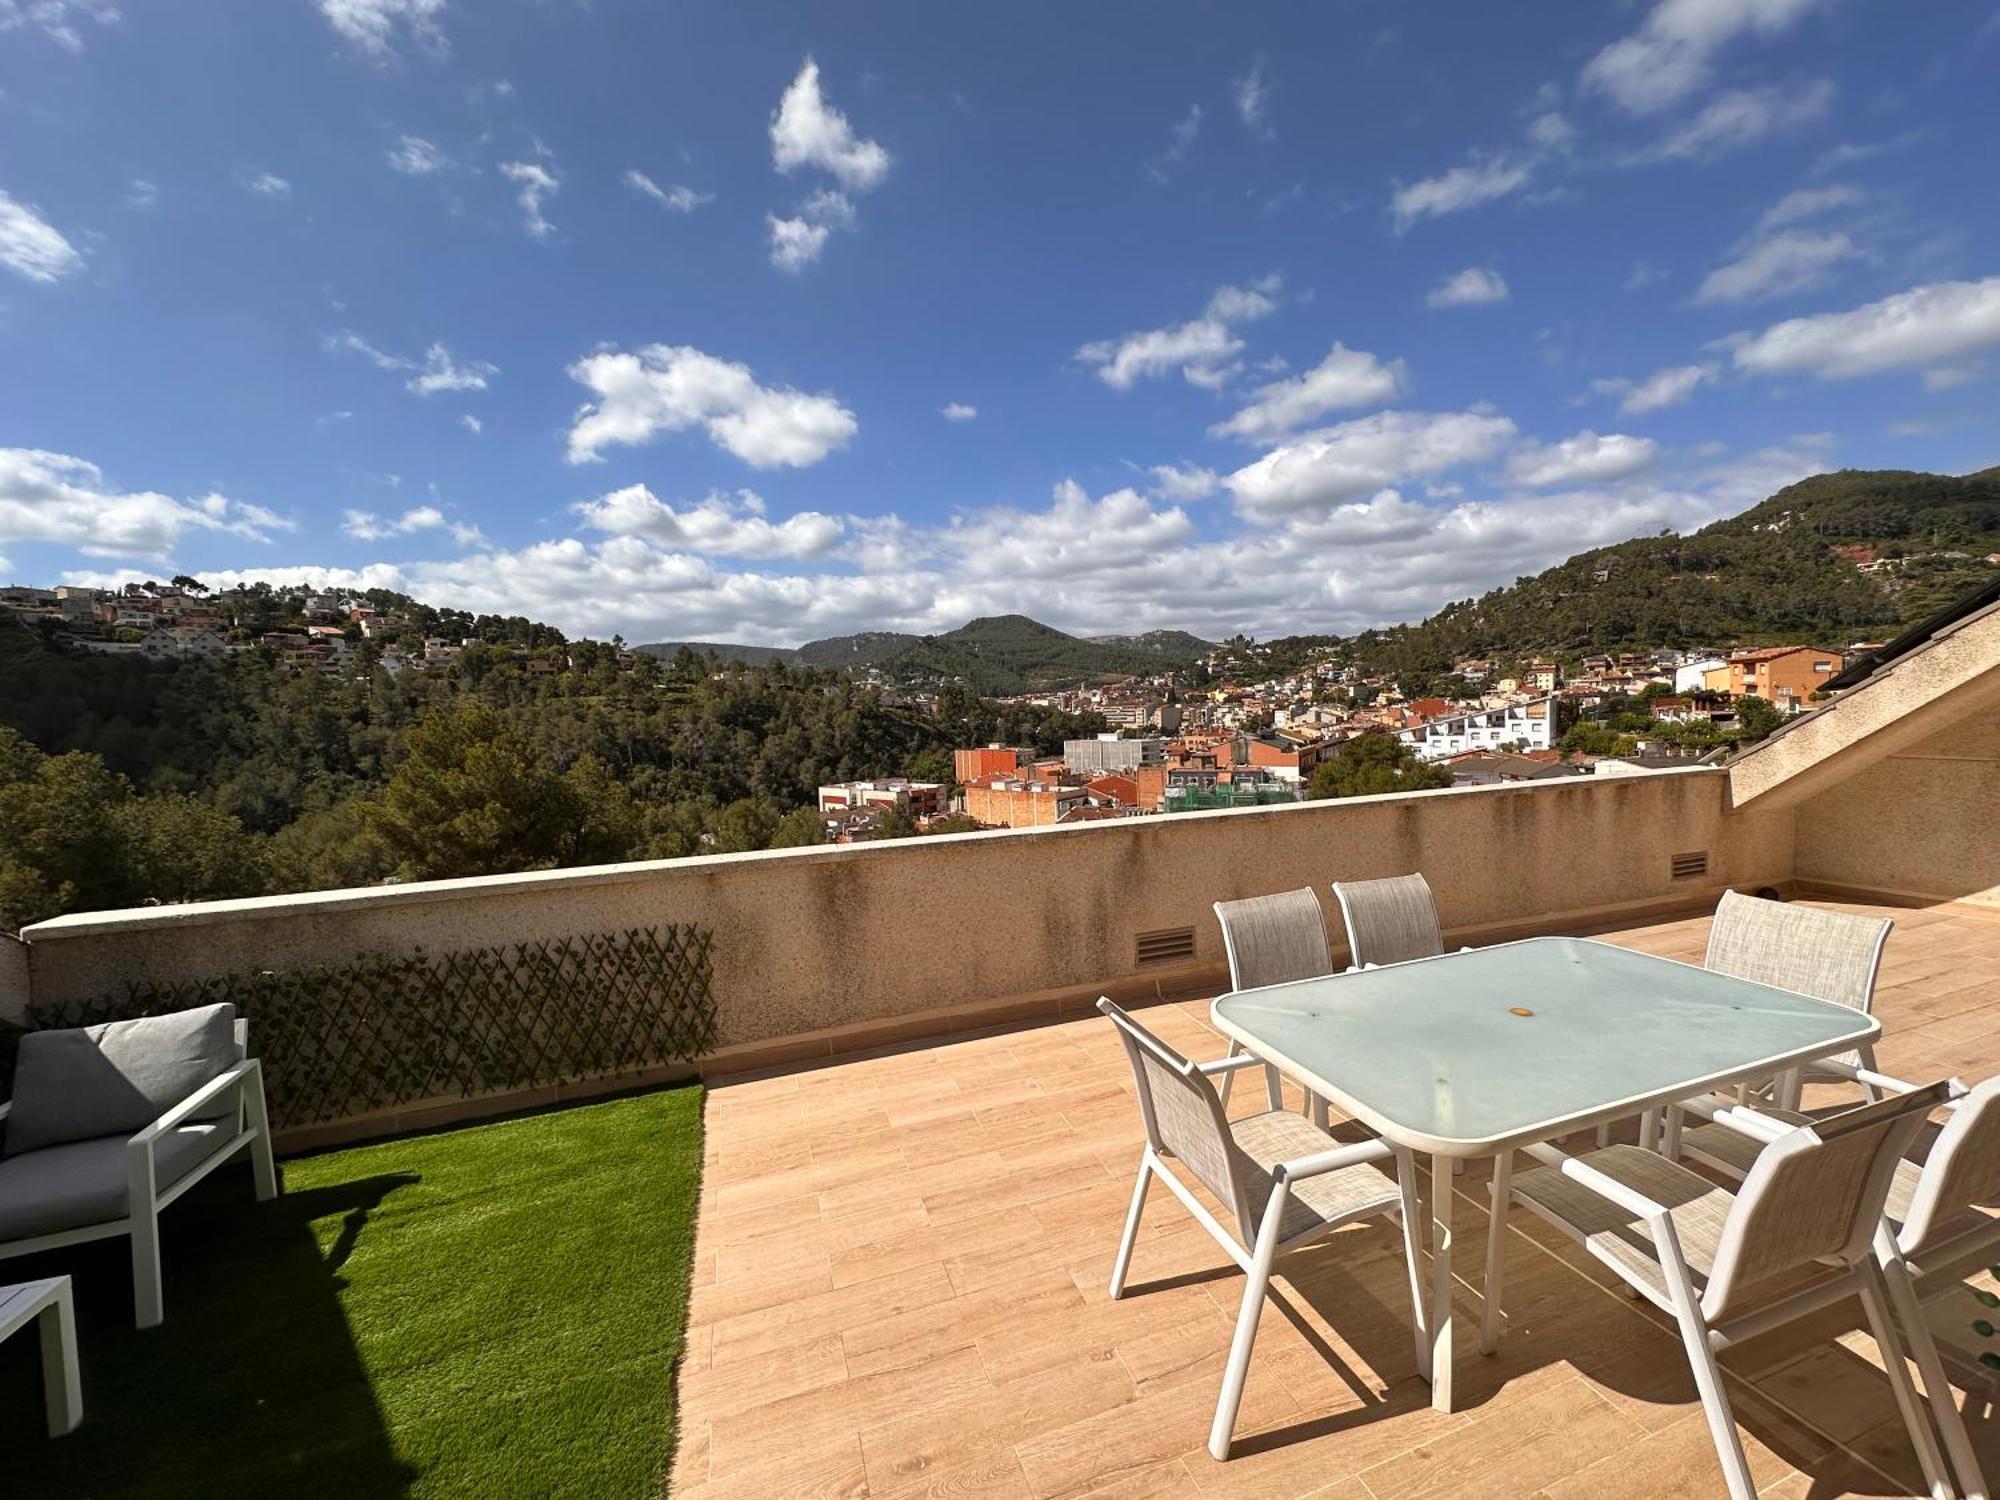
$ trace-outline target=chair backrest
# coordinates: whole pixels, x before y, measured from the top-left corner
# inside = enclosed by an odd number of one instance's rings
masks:
[[[2000,1076],[1982,1082],[1961,1100],[1936,1138],[1924,1162],[1897,1237],[1903,1254],[1915,1258],[1963,1233],[1974,1210],[2000,1202]],[[1991,1223],[2000,1233],[2000,1219]]]
[[[1870,918],[1757,898],[1730,891],[1724,894],[1714,915],[1704,966],[1713,971],[1834,1002],[1865,1013],[1870,1010],[1877,969],[1893,920]]]
[[[1333,884],[1346,929],[1353,965],[1391,964],[1443,953],[1442,933],[1432,892],[1421,872],[1403,876]]]
[[[1322,976],[1332,972],[1333,965],[1319,900],[1310,887],[1213,905],[1224,938],[1232,991]]]
[[[1729,1315],[1764,1282],[1818,1264],[1852,1265],[1869,1254],[1898,1161],[1931,1110],[1948,1100],[1950,1085],[1942,1081],[1903,1095],[1864,1105],[1795,1129],[1765,1147],[1744,1179],[1720,1231],[1702,1307],[1710,1321]]]
[[[1097,1006],[1115,1024],[1131,1065],[1148,1139],[1155,1152],[1179,1159],[1236,1218],[1238,1238],[1247,1244],[1254,1227],[1242,1163],[1216,1090],[1193,1062],[1149,1032],[1107,997],[1100,997]]]

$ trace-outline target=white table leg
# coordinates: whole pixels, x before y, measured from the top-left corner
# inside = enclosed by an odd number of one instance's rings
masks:
[[[1430,1205],[1431,1286],[1430,1291],[1430,1332],[1431,1336],[1430,1373],[1433,1409],[1445,1414],[1453,1411],[1452,1258],[1453,1158],[1440,1155],[1432,1158]]]
[[[69,1280],[65,1277],[51,1300],[38,1316],[49,1436],[61,1437],[75,1430],[82,1418],[82,1400],[72,1296]]]

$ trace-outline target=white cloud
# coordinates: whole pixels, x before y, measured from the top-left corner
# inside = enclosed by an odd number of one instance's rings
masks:
[[[1860,255],[1859,249],[1844,231],[1814,232],[1781,231],[1750,242],[1734,259],[1712,269],[1697,289],[1695,300],[1699,303],[1762,301],[1822,284],[1835,267]]]
[[[1497,271],[1476,267],[1468,267],[1446,278],[1430,291],[1426,298],[1427,305],[1433,308],[1444,308],[1494,304],[1508,299],[1509,289],[1504,279]]]
[[[407,382],[407,388],[417,395],[428,396],[436,393],[482,390],[487,388],[490,377],[498,373],[497,366],[481,361],[472,361],[462,365],[455,363],[444,343],[434,342],[427,348],[422,369]]]
[[[1177,502],[1188,502],[1206,498],[1220,490],[1222,479],[1214,470],[1194,465],[1153,465],[1147,471],[1155,480],[1155,493],[1163,498]]]
[[[260,506],[231,500],[216,492],[183,501],[152,491],[123,491],[108,485],[99,467],[81,458],[37,449],[0,448],[0,542],[40,542],[66,545],[92,556],[167,561],[183,535],[192,530],[226,533],[254,542],[268,541],[270,531],[295,529],[293,523]]]
[[[554,171],[537,162],[509,161],[501,164],[499,169],[502,175],[519,186],[517,200],[523,215],[525,232],[533,239],[546,239],[556,228],[543,214],[544,201],[561,190],[561,181]]]
[[[1301,435],[1227,477],[1226,482],[1241,509],[1253,515],[1272,516],[1337,505],[1409,478],[1423,478],[1493,457],[1511,442],[1517,429],[1509,418],[1480,412],[1432,413],[1390,410]]]
[[[1332,411],[1386,403],[1401,394],[1407,385],[1407,371],[1402,361],[1383,361],[1367,351],[1352,350],[1337,341],[1320,364],[1296,377],[1266,384],[1256,391],[1249,403],[1228,419],[1209,428],[1212,435],[1233,437],[1252,442],[1272,441],[1309,424]]]
[[[382,370],[405,370],[413,368],[412,361],[381,349],[351,330],[345,330],[337,334],[327,335],[323,340],[323,347],[330,353],[351,353],[359,355]]]
[[[435,506],[426,505],[407,510],[400,517],[386,518],[374,512],[357,509],[344,509],[341,529],[344,534],[357,540],[370,541],[442,528],[448,524],[444,513]]]
[[[1829,111],[1835,91],[1832,82],[1824,79],[1787,88],[1776,86],[1728,91],[1716,94],[1695,114],[1652,145],[1632,154],[1627,160],[1634,165],[1664,161],[1709,159],[1751,146],[1781,131],[1821,120]]]
[[[1928,283],[1846,312],[1822,314],[1783,321],[1737,342],[1732,353],[1737,369],[1756,374],[1810,373],[1823,378],[1843,378],[1944,365],[2000,342],[2000,276],[1983,280]]]
[[[947,420],[954,423],[970,422],[978,417],[978,410],[973,404],[958,402],[951,402],[940,408],[940,413]]]
[[[1980,372],[1980,365],[1974,364],[1935,367],[1924,372],[1923,383],[1926,389],[1933,392],[1952,389],[1976,379]]]
[[[695,505],[676,508],[659,500],[644,484],[634,484],[572,507],[586,528],[616,536],[640,537],[669,548],[713,556],[751,558],[813,558],[825,555],[841,540],[846,528],[838,518],[818,512],[801,512],[775,523],[766,518],[764,502],[753,491],[741,490],[733,497],[717,490]]]
[[[447,0],[314,0],[321,13],[341,37],[376,62],[386,62],[394,56],[399,35],[438,55],[446,51],[446,41],[440,22]]]
[[[1654,114],[1691,96],[1709,80],[1716,52],[1746,33],[1771,38],[1787,29],[1823,0],[1659,0],[1638,31],[1601,49],[1584,68],[1581,80],[1586,88],[1603,92],[1634,114]]]
[[[120,20],[120,11],[110,0],[0,0],[0,34],[32,26],[68,52],[81,53],[85,45],[80,23],[112,24]]]
[[[1556,485],[1594,485],[1625,478],[1651,465],[1658,454],[1658,444],[1651,439],[1617,434],[1600,435],[1586,428],[1572,437],[1553,444],[1525,446],[1508,460],[1507,473],[1512,482],[1532,488],[1545,488]]]
[[[1269,103],[1276,86],[1268,75],[1266,59],[1260,56],[1254,60],[1249,71],[1232,81],[1232,92],[1238,112],[1245,125],[1254,133],[1267,139],[1274,134],[1268,123]]]
[[[674,212],[689,213],[714,200],[715,194],[700,192],[681,184],[663,187],[646,174],[636,169],[627,169],[621,178],[627,186]]]
[[[1627,415],[1643,414],[1681,404],[1687,400],[1701,384],[1714,378],[1717,372],[1712,365],[1691,364],[1664,368],[1637,382],[1623,377],[1603,378],[1591,382],[1591,389],[1595,394],[1621,396],[1620,411]]]
[[[700,425],[716,444],[756,468],[810,467],[847,442],[859,428],[855,415],[831,396],[759,385],[747,365],[724,361],[692,347],[653,344],[633,354],[606,349],[572,364],[568,374],[591,391],[595,399],[580,409],[567,439],[570,463],[596,462],[607,445],[645,443],[658,434]]]
[[[1244,346],[1232,330],[1232,324],[1259,319],[1274,311],[1281,278],[1271,274],[1246,287],[1224,286],[1217,289],[1202,316],[1179,325],[1133,333],[1118,339],[1093,341],[1077,349],[1075,359],[1093,368],[1103,381],[1117,390],[1129,390],[1138,380],[1168,375],[1177,370],[1192,384],[1214,390],[1236,372],[1235,357]]]
[[[479,417],[470,413],[465,413],[460,415],[459,421],[466,429],[475,435],[483,434],[483,423]]]
[[[269,171],[260,171],[253,173],[244,173],[239,178],[241,185],[248,191],[264,196],[276,198],[288,197],[292,191],[292,184],[288,179]]]
[[[83,269],[83,256],[65,236],[42,218],[36,206],[18,201],[0,189],[0,263],[29,280],[48,285]]]
[[[843,193],[828,189],[815,193],[799,206],[793,217],[767,216],[770,261],[778,269],[796,273],[817,261],[832,233],[853,228],[857,218],[852,203]]]
[[[1529,185],[1537,165],[1531,157],[1503,153],[1474,156],[1471,160],[1440,175],[1395,187],[1390,204],[1397,232],[1403,232],[1422,219],[1458,213],[1502,198]]]
[[[136,210],[148,210],[158,205],[160,191],[157,184],[147,179],[135,177],[129,181],[125,201],[127,207]]]
[[[878,142],[857,136],[843,113],[829,105],[823,97],[816,63],[809,56],[785,92],[769,126],[775,168],[785,174],[807,166],[831,173],[848,191],[865,192],[880,184],[891,167],[891,156]]]
[[[387,163],[399,173],[415,176],[432,175],[443,171],[449,164],[449,160],[436,144],[420,136],[404,134],[386,154]]]
[[[1199,104],[1191,104],[1187,113],[1171,127],[1168,145],[1155,157],[1146,164],[1146,171],[1156,182],[1165,183],[1169,181],[1199,134],[1203,119],[1203,112]]]
[[[1822,187],[1799,188],[1787,194],[1761,216],[1757,226],[1760,231],[1769,231],[1822,215],[1834,209],[1856,205],[1864,201],[1866,195],[1858,188],[1845,184],[1829,184]]]

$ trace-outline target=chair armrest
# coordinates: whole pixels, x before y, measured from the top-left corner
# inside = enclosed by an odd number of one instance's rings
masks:
[[[1577,1157],[1565,1154],[1552,1147],[1525,1147],[1528,1154],[1611,1202],[1644,1220],[1651,1226],[1672,1222],[1667,1208]]]
[[[1320,1175],[1347,1167],[1388,1158],[1394,1155],[1394,1148],[1386,1141],[1377,1139],[1314,1154],[1310,1156],[1279,1163],[1272,1171],[1280,1181],[1293,1181]]]
[[[1737,1106],[1719,1110],[1709,1117],[1713,1123],[1762,1144],[1768,1144],[1795,1129],[1803,1128],[1802,1123],[1780,1120],[1746,1107]]]
[[[1247,1067],[1260,1067],[1266,1065],[1263,1059],[1249,1053],[1243,1053],[1233,1056],[1196,1064],[1196,1071],[1206,1077]]]
[[[1884,1093],[1899,1096],[1913,1092],[1920,1086],[1870,1069],[1832,1059],[1827,1059],[1810,1064],[1814,1072],[1831,1075],[1872,1087]],[[1957,1108],[1956,1102],[1971,1091],[1958,1079],[1954,1077],[1948,1080],[1952,1096],[1945,1108]]]
[[[230,1067],[174,1106],[129,1139],[127,1148],[149,1148],[155,1140],[234,1087],[259,1074],[260,1066],[258,1059],[249,1058]]]

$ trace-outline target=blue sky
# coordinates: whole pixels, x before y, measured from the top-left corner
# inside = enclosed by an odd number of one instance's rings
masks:
[[[1999,10],[1992,1],[1660,0],[1660,4],[1157,6],[677,5],[621,0],[0,0],[0,577],[37,582],[195,574],[383,583],[440,603],[538,616],[578,633],[790,642],[860,628],[947,629],[976,614],[1018,610],[1075,630],[1335,631],[1409,618],[1609,539],[1707,523],[1813,471],[1856,465],[1966,471],[2000,462]]]

